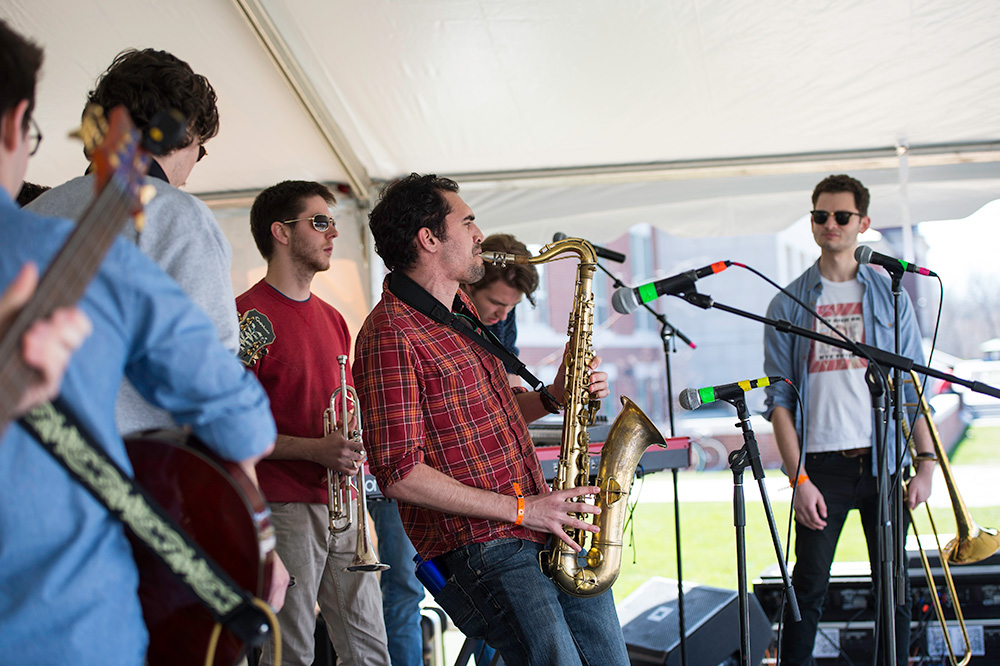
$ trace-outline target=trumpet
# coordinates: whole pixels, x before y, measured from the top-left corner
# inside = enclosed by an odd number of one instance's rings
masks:
[[[970,641],[949,564],[961,565],[980,561],[997,552],[1000,547],[1000,537],[995,529],[980,527],[973,519],[960,494],[938,431],[933,421],[930,408],[921,390],[917,375],[911,369],[909,378],[903,382],[912,382],[918,397],[917,410],[926,423],[934,446],[940,469],[948,489],[956,522],[956,537],[945,546],[941,546],[929,505],[925,504],[928,519],[936,541],[944,579],[950,595],[955,616],[964,641],[963,657],[958,658],[952,644],[930,565],[925,550],[920,542],[912,509],[910,511],[910,522],[918,543],[919,553],[935,611],[942,631],[951,666],[967,666],[972,656]],[[912,456],[916,459],[916,452],[908,422],[903,419],[903,433],[909,445]]]
[[[327,470],[329,525],[331,536],[343,532],[356,522],[357,538],[355,554],[351,562],[344,570],[354,572],[375,572],[390,569],[389,565],[379,562],[369,531],[363,465],[363,460],[355,477]],[[341,431],[346,440],[362,442],[361,417],[357,392],[347,383],[346,374],[347,355],[338,355],[337,359],[340,369],[340,386],[330,396],[330,405],[324,413],[324,435],[331,433],[336,427],[336,401],[340,396]],[[353,431],[349,428],[350,414],[348,401],[353,403],[357,426]],[[351,509],[356,500],[356,510]]]

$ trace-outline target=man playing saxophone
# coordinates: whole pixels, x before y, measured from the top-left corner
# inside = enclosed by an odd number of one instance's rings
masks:
[[[572,500],[599,490],[588,485],[549,493],[526,424],[559,407],[540,393],[511,389],[502,362],[470,336],[481,335],[470,322],[475,308],[458,285],[478,281],[485,270],[480,256],[483,236],[468,205],[458,196],[458,185],[449,179],[413,174],[387,187],[369,217],[377,251],[390,271],[381,299],[362,327],[356,343],[355,377],[366,428],[366,445],[373,470],[385,495],[398,501],[402,522],[419,555],[439,569],[447,582],[435,598],[466,636],[485,638],[509,664],[628,664],[625,646],[611,593],[579,599],[562,591],[542,574],[537,558],[551,535],[579,550],[563,529],[597,530],[571,513],[598,513],[598,508]],[[607,374],[595,371],[600,359],[593,358],[587,388],[596,399],[608,395]],[[561,398],[566,376],[562,367],[548,392]]]

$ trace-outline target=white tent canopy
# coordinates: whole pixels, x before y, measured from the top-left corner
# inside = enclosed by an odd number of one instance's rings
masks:
[[[684,235],[776,232],[802,215],[814,182],[830,172],[851,171],[873,187],[875,225],[967,215],[1000,193],[1000,4],[994,0],[942,0],[801,2],[542,0],[171,0],[4,0],[0,15],[47,49],[36,115],[47,137],[29,169],[29,181],[57,184],[83,171],[81,148],[63,135],[77,123],[86,93],[117,52],[127,47],[171,50],[209,78],[218,92],[222,127],[187,187],[217,205],[240,201],[280,179],[303,178],[348,184],[364,205],[381,182],[414,171],[456,176],[485,231],[510,230],[528,242],[543,242],[556,230],[607,241],[635,222],[647,222]]]

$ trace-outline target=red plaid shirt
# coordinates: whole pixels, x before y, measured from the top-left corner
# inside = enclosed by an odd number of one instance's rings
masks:
[[[514,497],[513,483],[518,482],[526,496],[548,492],[537,455],[500,360],[446,325],[437,323],[407,305],[389,291],[386,284],[381,298],[358,334],[353,372],[363,415],[364,437],[371,467],[382,489],[407,476],[414,466],[421,462],[467,485]],[[513,524],[460,516],[400,503],[401,518],[407,533],[421,557],[427,559],[471,543],[514,537],[545,543],[546,535]],[[462,292],[458,292],[471,311],[475,308]]]

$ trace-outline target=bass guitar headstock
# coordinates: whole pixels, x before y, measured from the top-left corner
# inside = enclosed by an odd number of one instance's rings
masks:
[[[124,106],[115,107],[106,116],[100,106],[92,105],[85,110],[79,130],[72,135],[83,140],[85,153],[91,162],[96,178],[96,192],[103,193],[109,188],[118,194],[127,207],[128,214],[134,217],[140,230],[142,225],[142,209],[151,193],[143,194],[143,178],[149,169],[150,155],[164,154],[183,137],[186,130],[186,122],[182,114],[175,110],[158,112],[144,136],[135,127]]]

